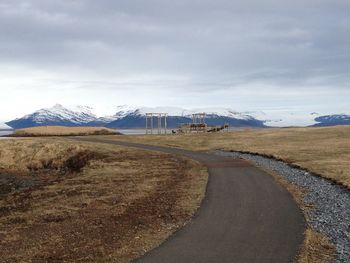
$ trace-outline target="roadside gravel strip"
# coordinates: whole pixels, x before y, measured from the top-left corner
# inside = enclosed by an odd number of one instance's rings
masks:
[[[305,190],[305,194],[304,199],[305,203],[313,205],[315,209],[311,209],[306,212],[309,218],[309,223],[311,227],[327,236],[335,246],[336,250],[336,259],[334,262],[338,263],[350,262],[350,191],[344,187],[333,183],[329,180],[311,174],[300,169],[294,168],[283,162],[276,160],[256,155],[236,152],[214,151],[213,153],[220,156],[230,157],[252,161],[258,166],[270,169],[276,172],[290,183],[298,186]]]

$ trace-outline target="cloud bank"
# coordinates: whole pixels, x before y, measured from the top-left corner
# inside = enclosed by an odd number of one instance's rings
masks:
[[[296,108],[315,109],[332,108],[334,112],[347,109],[350,90],[350,2],[346,0],[303,1],[251,0],[244,1],[214,0],[189,1],[183,0],[175,1],[161,0],[137,1],[79,0],[72,1],[50,0],[2,0],[0,4],[0,119],[10,118],[41,107],[49,106],[57,102],[71,104],[87,104],[99,107],[121,104],[144,105],[150,106],[161,105],[193,107],[210,106],[227,106],[241,110],[257,109]]]

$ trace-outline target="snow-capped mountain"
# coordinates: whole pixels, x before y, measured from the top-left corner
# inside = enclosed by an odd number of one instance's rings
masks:
[[[325,126],[346,125],[350,125],[350,114],[340,114],[321,112],[313,112],[282,110],[270,110],[262,112],[245,112],[257,119],[264,121],[264,124],[269,127],[296,127],[319,126]]]
[[[252,117],[247,114],[235,111],[229,108],[197,108],[189,110],[177,107],[132,107],[125,105],[116,107],[117,111],[115,115],[107,117],[103,117],[104,119],[109,120],[115,120],[123,118],[129,115],[145,116],[146,113],[166,113],[170,116],[187,117],[192,117],[192,114],[197,113],[206,113],[206,116],[209,118],[213,116],[223,116],[228,117],[245,120]]]
[[[301,111],[289,110],[264,110],[266,111],[247,112],[245,113],[250,115],[259,120],[263,120],[265,125],[269,127],[302,127],[311,126],[317,123],[314,119],[320,115],[314,112],[310,113]]]
[[[350,115],[346,114],[335,114],[333,115],[328,115],[316,117],[315,120],[317,123],[313,126],[325,126],[344,125],[350,125]]]
[[[244,112],[235,111],[229,108],[199,108],[190,110],[177,107],[133,107],[126,105],[116,106],[114,115],[99,116],[95,114],[93,108],[86,106],[77,106],[65,107],[59,104],[51,108],[41,109],[33,113],[5,123],[15,129],[29,127],[51,125],[78,126],[103,126],[111,128],[143,128],[145,125],[145,113],[168,113],[167,123],[169,128],[174,128],[183,123],[191,123],[193,113],[206,113],[206,123],[209,125],[223,125],[225,122],[234,127],[279,127],[302,126],[320,126],[343,125],[350,125],[350,114],[331,114],[316,112],[309,113],[300,111],[280,110],[275,110]]]
[[[16,129],[36,126],[53,125],[77,126],[81,126],[94,121],[98,118],[96,115],[92,113],[92,108],[87,106],[80,106],[64,107],[59,104],[57,104],[51,108],[47,108],[41,109],[31,114],[25,115],[24,117],[16,119],[6,123],[8,125]]]
[[[66,107],[58,104],[51,108],[41,109],[35,112],[14,120],[7,122],[8,125],[16,129],[37,126],[54,125],[77,126],[104,126],[112,128],[141,128],[145,126],[145,114],[149,112],[158,113],[168,113],[167,123],[169,128],[174,128],[183,123],[191,123],[192,114],[204,112],[207,116],[206,121],[209,125],[220,125],[227,123],[231,125],[240,127],[244,126],[263,127],[264,125],[263,121],[258,120],[251,116],[243,113],[237,112],[227,108],[202,108],[189,110],[175,107],[131,107],[126,105],[118,106],[114,115],[110,116],[96,116],[91,107],[84,106]]]
[[[201,108],[189,110],[177,107],[156,107],[152,108],[148,107],[138,107],[120,106],[118,112],[114,115],[106,118],[109,120],[114,120],[106,124],[107,127],[112,128],[135,128],[144,127],[145,123],[145,113],[168,113],[167,122],[169,128],[174,128],[183,123],[190,123],[192,120],[192,114],[197,113],[206,113],[206,121],[208,125],[222,125],[227,122],[229,125],[241,127],[244,126],[263,127],[264,125],[262,121],[256,119],[249,115],[237,112],[227,108]]]
[[[134,114],[137,110],[137,108],[126,105],[120,105],[115,108],[115,114],[110,116],[106,116],[98,118],[98,120],[108,123],[116,120],[121,119],[129,115]]]

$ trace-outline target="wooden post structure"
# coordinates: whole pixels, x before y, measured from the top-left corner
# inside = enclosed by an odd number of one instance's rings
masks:
[[[157,126],[158,134],[162,134],[162,130],[164,129],[164,132],[166,135],[167,133],[167,113],[147,113],[145,114],[146,120],[146,134],[153,134],[153,128],[154,130],[153,121],[153,117],[156,117],[157,119]],[[163,127],[162,122],[162,118],[164,118],[164,128]],[[149,121],[150,119],[150,126],[148,126]]]
[[[201,131],[205,132],[207,129],[207,124],[205,122],[205,113],[197,113],[192,115],[192,125],[190,125],[190,130],[198,132]]]
[[[162,120],[161,115],[158,115],[158,134],[161,134],[161,123],[162,125],[161,120]]]

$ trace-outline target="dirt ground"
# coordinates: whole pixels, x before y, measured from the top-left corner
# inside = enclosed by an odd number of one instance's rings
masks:
[[[128,262],[158,245],[172,233],[189,221],[200,204],[204,195],[207,179],[207,171],[196,162],[175,156],[120,147],[82,143],[72,143],[56,139],[1,140],[0,146],[0,256],[3,262]]]

